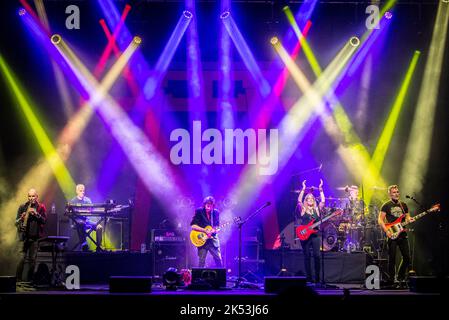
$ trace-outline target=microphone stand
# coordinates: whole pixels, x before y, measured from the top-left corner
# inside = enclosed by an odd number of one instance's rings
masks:
[[[323,219],[323,215],[321,211],[319,216],[320,218],[321,243],[321,279],[320,284],[321,288],[332,288],[336,289],[337,287],[335,286],[326,284],[325,278],[324,265],[324,236]]]
[[[272,203],[268,202],[258,209],[245,219],[243,221],[239,216],[236,220],[237,225],[239,230],[239,247],[238,268],[238,277],[235,285],[234,288],[243,288],[242,283],[245,279],[243,279],[241,271],[242,267],[241,265],[242,261],[242,226],[247,222],[254,217],[263,209],[271,204]]]
[[[413,231],[413,239],[411,257],[411,268],[409,272],[410,273],[416,273],[414,269],[414,254],[415,250],[416,234],[414,233],[414,229],[410,230]],[[412,200],[419,206],[422,211],[426,211],[423,205],[414,198],[415,197],[409,196],[405,196],[408,198]]]

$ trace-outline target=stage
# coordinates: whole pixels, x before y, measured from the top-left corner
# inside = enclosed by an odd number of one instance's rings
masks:
[[[418,293],[407,290],[366,290],[350,286],[339,285],[338,289],[321,289],[309,287],[292,289],[277,294],[271,293],[265,293],[263,289],[238,289],[228,288],[220,290],[195,291],[183,289],[168,291],[158,286],[154,285],[151,293],[110,293],[107,285],[84,286],[79,290],[60,290],[28,291],[29,289],[18,287],[17,293],[6,293],[0,294],[0,305],[2,309],[19,309],[23,306],[27,306],[25,312],[37,307],[41,310],[69,310],[72,315],[116,313],[136,314],[142,312],[147,315],[163,314],[166,319],[180,319],[187,314],[215,319],[219,318],[240,317],[263,319],[272,319],[277,316],[286,315],[293,316],[299,312],[312,312],[327,316],[345,315],[349,318],[383,310],[400,308],[401,316],[412,315],[420,305],[433,312],[443,308],[441,301],[443,297],[440,293]],[[213,307],[213,314],[197,314],[201,312],[209,312]]]

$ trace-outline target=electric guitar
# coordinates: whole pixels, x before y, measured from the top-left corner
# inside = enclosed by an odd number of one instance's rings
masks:
[[[191,230],[190,235],[190,239],[193,245],[197,247],[200,247],[204,245],[208,239],[215,237],[216,233],[220,231],[223,228],[232,224],[233,222],[234,221],[229,221],[225,223],[216,228],[215,229],[215,233],[213,233],[208,236],[208,234],[204,232],[193,230]],[[204,228],[204,229],[208,231],[213,230],[214,228],[209,225]]]
[[[405,229],[404,227],[413,222],[402,222],[403,218],[405,218],[405,214],[402,214],[401,216],[394,221],[390,223],[386,223],[385,226],[387,230],[388,233],[390,233],[390,238],[392,239],[396,239]],[[440,211],[440,204],[434,204],[430,209],[419,214],[414,216],[414,222],[419,219],[431,212]]]
[[[315,223],[314,221],[316,221],[314,219],[307,224],[305,225],[301,225],[296,228],[296,234],[299,239],[303,241],[307,240],[311,235],[318,232],[319,231],[314,229],[322,223],[335,216],[338,215],[342,214],[343,211],[340,209],[338,209],[331,214],[325,217],[319,221]]]

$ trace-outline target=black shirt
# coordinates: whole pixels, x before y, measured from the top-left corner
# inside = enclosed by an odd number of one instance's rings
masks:
[[[36,240],[44,236],[43,230],[43,226],[46,222],[46,209],[44,205],[36,202],[37,203],[31,204],[31,205],[36,211],[38,215],[37,216],[29,214],[27,225],[25,230],[19,232],[20,240],[24,241],[24,240],[28,239],[32,240]],[[31,203],[27,202],[19,207],[16,218],[16,224],[18,225],[21,223],[20,220],[21,215],[27,211],[30,205]]]
[[[208,217],[204,208],[199,208],[195,210],[195,214],[192,220],[190,225],[197,225],[202,228],[204,228],[207,226],[218,227],[219,225],[219,211],[215,209],[211,212],[210,219]]]
[[[299,221],[301,225],[305,225],[309,223],[313,220],[315,221],[313,222],[318,222],[320,219],[320,215],[319,217],[318,213],[322,214],[317,206],[316,208],[314,208],[310,215],[307,211],[303,214],[305,215],[299,217]],[[300,206],[299,216],[301,213],[302,208]],[[319,229],[318,225],[315,229]]]
[[[381,211],[386,213],[386,219],[388,223],[390,223],[394,221],[402,215],[408,213],[408,209],[407,205],[403,202],[399,201],[396,202],[392,200],[390,200],[382,205],[381,210]]]

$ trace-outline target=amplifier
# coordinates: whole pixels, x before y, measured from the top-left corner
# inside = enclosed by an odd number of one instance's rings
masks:
[[[185,237],[178,232],[173,230],[163,229],[152,229],[151,232],[151,242],[166,243],[180,242],[184,242],[185,241]]]

